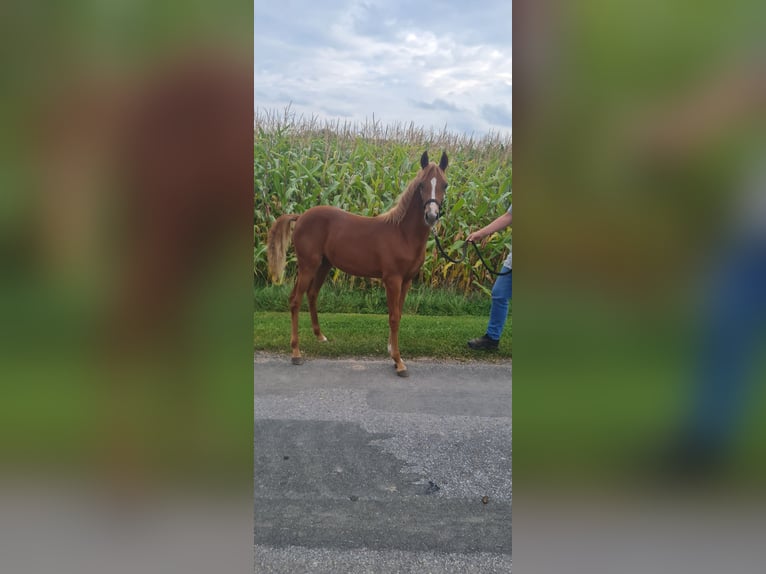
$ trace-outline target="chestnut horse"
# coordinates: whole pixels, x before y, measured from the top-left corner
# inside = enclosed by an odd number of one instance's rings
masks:
[[[405,377],[409,374],[401,358],[398,343],[398,332],[404,301],[413,279],[419,271],[424,261],[426,244],[431,227],[437,222],[447,186],[445,175],[448,165],[448,155],[443,151],[439,164],[430,161],[426,151],[421,156],[421,169],[389,211],[374,217],[364,217],[329,206],[316,206],[301,214],[281,215],[269,230],[267,255],[272,278],[279,281],[283,275],[287,249],[291,235],[297,258],[298,274],[290,298],[292,364],[303,364],[298,342],[298,315],[304,293],[307,293],[313,331],[319,341],[327,340],[320,330],[317,314],[317,295],[331,268],[335,267],[355,276],[380,278],[385,286],[390,326],[388,349],[399,376]]]

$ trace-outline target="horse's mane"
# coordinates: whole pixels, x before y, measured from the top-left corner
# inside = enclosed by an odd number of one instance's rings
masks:
[[[402,221],[410,205],[412,198],[415,194],[420,179],[420,172],[409,184],[407,188],[400,194],[392,208],[378,216],[383,221],[397,225]]]

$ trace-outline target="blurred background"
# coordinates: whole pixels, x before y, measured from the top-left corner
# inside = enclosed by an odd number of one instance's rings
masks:
[[[77,1],[5,3],[1,11],[3,81],[0,93],[0,234],[1,274],[0,544],[3,572],[164,571],[163,564],[192,573],[251,568],[252,540],[252,5],[242,3]],[[746,0],[718,4],[620,0],[572,2],[514,1],[514,112],[516,213],[514,562],[521,571],[616,572],[761,572],[765,557],[760,535],[766,444],[763,347],[759,339],[764,313],[764,97],[766,78],[762,3]]]
[[[612,572],[750,572],[760,569],[765,555],[753,522],[765,506],[762,487],[766,476],[766,389],[762,337],[766,306],[766,198],[764,113],[766,109],[766,45],[763,34],[764,4],[747,0],[719,4],[647,1],[524,2],[514,1],[514,126],[516,213],[514,368],[514,565],[521,571]]]
[[[252,3],[165,2],[76,0],[72,2],[10,2],[0,9],[3,78],[0,93],[0,252],[3,266],[0,282],[2,382],[0,386],[0,550],[3,572],[41,572],[168,571],[203,572],[252,569],[252,89]]]

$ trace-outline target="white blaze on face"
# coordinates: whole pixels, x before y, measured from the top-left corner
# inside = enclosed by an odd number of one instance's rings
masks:
[[[428,203],[426,216],[430,220],[435,222],[438,217],[439,213],[439,209],[436,203]],[[431,199],[436,201],[436,185],[437,179],[434,177],[430,179],[431,185]]]

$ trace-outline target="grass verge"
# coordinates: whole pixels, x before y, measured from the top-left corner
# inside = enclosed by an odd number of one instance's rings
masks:
[[[497,351],[489,352],[476,352],[467,347],[466,340],[482,335],[486,329],[487,317],[469,316],[417,316],[405,314],[402,318],[399,336],[400,350],[404,359],[422,357],[445,359],[498,361],[511,358],[511,321],[509,320]],[[328,339],[327,343],[318,343],[311,329],[308,313],[301,313],[299,326],[300,346],[303,353],[310,357],[388,357],[387,345],[389,328],[387,315],[378,314],[320,313],[319,319],[322,330]],[[254,315],[254,348],[261,351],[290,352],[290,315],[286,312],[272,312],[256,311]]]

